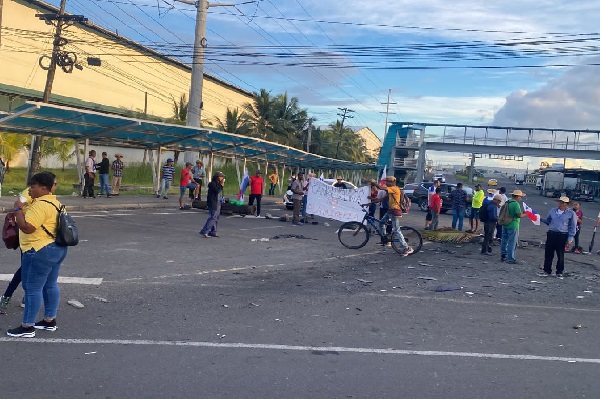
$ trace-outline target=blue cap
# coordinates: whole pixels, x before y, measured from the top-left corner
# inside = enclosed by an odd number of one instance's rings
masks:
[[[168,158],[166,162],[168,163],[169,162],[173,162],[173,159],[172,158]]]

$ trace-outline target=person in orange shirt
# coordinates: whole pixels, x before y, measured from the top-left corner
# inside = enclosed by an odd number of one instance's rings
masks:
[[[255,176],[249,178],[251,191],[249,199],[249,204],[251,207],[254,203],[255,199],[257,203],[256,212],[256,216],[259,217],[261,209],[261,201],[263,193],[264,182],[261,171],[257,170]]]

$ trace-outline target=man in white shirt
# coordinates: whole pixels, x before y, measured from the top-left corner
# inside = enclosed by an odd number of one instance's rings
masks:
[[[89,197],[91,198],[95,198],[94,191],[94,183],[96,172],[96,165],[95,161],[96,151],[94,150],[90,150],[88,159],[86,161],[85,165],[84,186],[83,193],[82,197],[85,198]]]

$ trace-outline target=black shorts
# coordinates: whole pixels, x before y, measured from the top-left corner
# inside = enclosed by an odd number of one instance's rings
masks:
[[[426,221],[432,221],[432,211],[429,209],[428,209],[426,217]]]
[[[194,181],[200,185],[201,187],[203,182],[202,178],[194,178]]]

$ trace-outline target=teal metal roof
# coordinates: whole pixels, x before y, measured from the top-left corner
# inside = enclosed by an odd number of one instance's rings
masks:
[[[282,164],[287,166],[318,169],[365,170],[376,169],[378,165],[332,159],[309,153],[290,147],[255,138],[209,129],[192,127],[149,121],[80,109],[37,102],[28,102],[7,116],[0,116],[0,129],[8,132],[74,139],[80,141],[88,139],[94,144],[136,148],[154,149],[161,147],[166,150],[197,151],[204,153],[212,153],[216,156],[244,158],[254,161]]]

